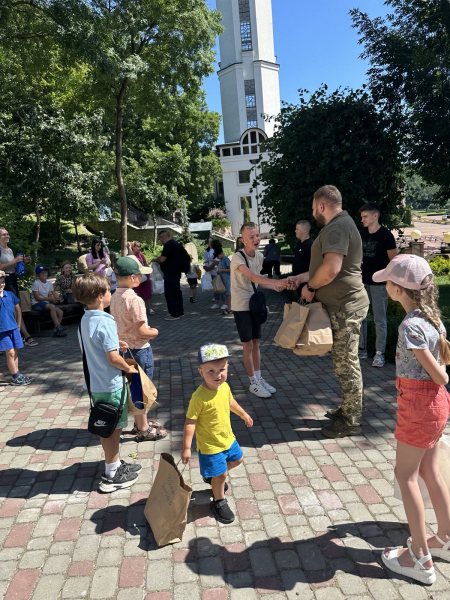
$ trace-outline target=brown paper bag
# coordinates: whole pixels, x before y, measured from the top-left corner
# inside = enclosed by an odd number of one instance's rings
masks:
[[[213,289],[214,289],[214,293],[219,294],[225,294],[226,290],[226,289],[220,276],[221,275],[218,275],[212,279]]]
[[[22,312],[26,312],[31,311],[32,307],[31,303],[31,299],[30,292],[26,291],[19,291],[19,295],[20,307]]]
[[[284,311],[284,318],[275,336],[274,340],[276,344],[284,348],[293,349],[299,339],[308,316],[309,312],[309,307],[296,303],[285,304]]]
[[[128,396],[127,400],[128,408],[128,413],[132,415],[147,414],[153,407],[157,405],[156,399],[157,397],[157,391],[155,386],[135,360],[126,358],[125,361],[127,364],[135,366],[139,372],[143,391],[143,400],[144,408],[140,409],[136,407],[132,401],[130,393],[128,389]],[[132,378],[132,374],[126,374],[128,383],[131,383]]]
[[[148,499],[145,506],[144,513],[148,521],[156,542],[160,546],[181,541],[187,523],[187,511],[193,489],[186,484],[176,465],[172,455],[163,452],[160,457],[159,467]]]
[[[309,313],[300,336],[293,351],[295,354],[303,356],[319,356],[324,354],[332,348],[333,340],[330,320],[328,314],[320,302],[309,304]]]

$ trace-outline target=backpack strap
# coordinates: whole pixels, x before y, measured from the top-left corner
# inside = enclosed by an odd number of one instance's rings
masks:
[[[240,250],[239,252],[243,257],[245,261],[247,268],[251,269],[250,268],[247,259],[244,252]],[[255,294],[256,292],[257,294],[257,289],[253,281],[251,281],[252,286]]]

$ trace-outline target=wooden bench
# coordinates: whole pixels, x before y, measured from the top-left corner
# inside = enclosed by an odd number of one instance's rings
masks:
[[[32,335],[41,336],[41,325],[45,325],[51,323],[53,326],[49,311],[36,311],[31,308],[31,310],[22,310],[22,313],[27,329],[30,323],[33,327]],[[75,320],[81,318],[84,312],[84,306],[80,304],[61,304],[57,306],[63,311],[63,317],[62,321],[63,323],[68,320]]]

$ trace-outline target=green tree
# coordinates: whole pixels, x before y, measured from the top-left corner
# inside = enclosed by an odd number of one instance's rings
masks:
[[[404,192],[406,204],[410,206],[414,209],[427,209],[432,204],[437,203],[437,198],[439,191],[439,187],[435,185],[428,185],[418,174],[414,174],[406,176]]]
[[[358,9],[350,10],[354,26],[358,30],[364,49],[362,57],[369,60],[371,65],[368,72],[370,89],[374,99],[391,119],[393,126],[404,133],[404,146],[414,170],[428,183],[440,186],[439,197],[442,203],[450,196],[450,4],[447,0],[387,0],[386,4],[392,7],[392,13],[385,18],[370,19],[367,14]]]
[[[265,214],[265,220],[273,224],[277,232],[285,234],[290,242],[294,241],[294,224],[300,219],[312,220],[311,205],[314,192],[324,184],[335,184],[342,193],[344,209],[359,223],[359,209],[365,202],[375,202],[382,206],[383,224],[393,229],[401,220],[402,206],[402,168],[397,137],[387,130],[384,118],[377,110],[367,93],[363,91],[336,91],[328,95],[324,85],[307,100],[305,91],[300,91],[300,105],[285,104],[276,120],[277,127],[275,135],[266,142],[270,160],[259,164],[258,184],[266,186],[261,201]]]
[[[249,203],[247,197],[244,197],[242,201],[244,213],[243,215],[244,223],[252,221],[251,220],[250,208]]]

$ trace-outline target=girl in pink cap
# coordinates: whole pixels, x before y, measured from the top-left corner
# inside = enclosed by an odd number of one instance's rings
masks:
[[[450,561],[450,503],[449,492],[439,471],[437,442],[443,433],[449,415],[450,397],[445,387],[449,380],[446,370],[446,364],[450,364],[450,345],[446,338],[446,331],[440,319],[440,311],[437,305],[438,289],[434,284],[431,268],[425,259],[412,255],[397,255],[385,269],[374,274],[372,279],[376,282],[386,282],[386,289],[392,299],[401,303],[407,314],[400,325],[396,354],[396,384],[398,392],[398,405],[395,435],[397,442],[395,474],[401,490],[403,502],[411,534],[405,549],[385,549],[382,555],[383,564],[390,570],[431,585],[436,579],[432,556]],[[418,483],[419,474],[425,482],[436,514],[438,526],[437,534],[427,539],[424,506]]]

